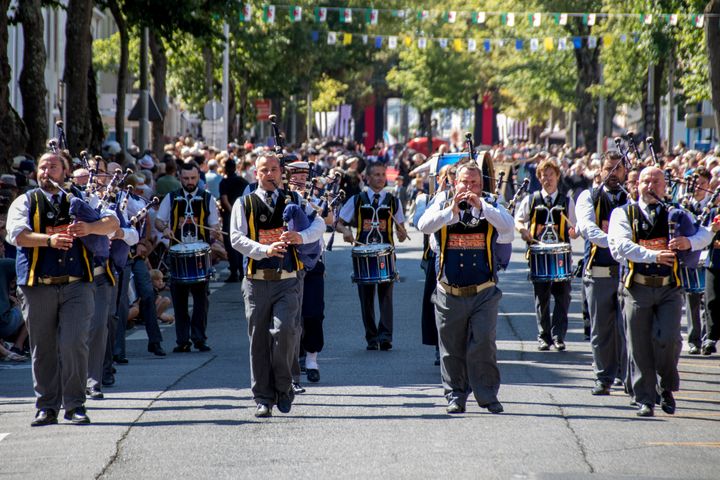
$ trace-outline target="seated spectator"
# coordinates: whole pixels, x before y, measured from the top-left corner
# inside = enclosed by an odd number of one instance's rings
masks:
[[[17,299],[9,293],[14,290],[16,274],[15,269],[15,260],[11,259],[0,259],[0,339],[15,343],[9,347],[9,351],[24,358],[21,359],[12,357],[13,361],[27,360],[29,352],[25,347],[28,334]]]
[[[167,290],[163,274],[159,269],[154,269],[149,271],[156,297],[155,304],[158,318],[165,324],[169,325],[174,323],[175,319],[173,314],[166,312],[169,307],[172,306],[172,302],[170,298],[161,294],[162,291]]]

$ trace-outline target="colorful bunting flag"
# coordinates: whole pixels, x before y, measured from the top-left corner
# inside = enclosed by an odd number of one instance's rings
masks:
[[[388,39],[388,48],[392,49],[396,49],[397,47],[397,37],[395,36],[389,36]]]
[[[484,40],[483,45],[485,52],[490,52],[491,50],[491,41],[489,40]]]
[[[382,36],[376,36],[375,41],[375,47],[378,49],[382,47]]]
[[[314,43],[318,43],[319,37],[319,32],[315,30],[314,30],[312,31],[311,32],[311,38],[313,42]]]
[[[527,17],[529,18],[529,23],[534,27],[540,27],[542,22],[542,14],[540,13],[533,13],[535,14],[531,14]]]
[[[418,48],[423,49],[425,49],[427,46],[427,38],[423,37],[419,37],[418,40]]]
[[[328,31],[327,43],[330,45],[335,45],[337,42],[337,33],[335,32],[330,31],[329,33]]]
[[[343,38],[343,45],[350,45],[352,42],[352,34],[350,33],[344,33]]]
[[[326,22],[327,20],[327,8],[323,7],[316,7],[314,10],[316,22]]]
[[[558,39],[558,50],[566,50],[567,48],[567,38],[563,37]]]
[[[666,18],[667,23],[673,26],[676,26],[678,23],[678,15],[676,14],[669,14],[671,15],[667,15]]]
[[[651,14],[641,14],[640,16],[641,22],[645,25],[652,25],[653,21],[653,15]]]
[[[594,13],[591,13],[587,14],[583,14],[583,24],[589,26],[594,26],[596,22],[596,14]]]
[[[407,35],[403,38],[403,42],[406,47],[410,47],[411,46],[413,42],[411,37],[408,35]]]
[[[554,39],[550,37],[546,37],[544,40],[544,48],[546,51],[550,51],[554,50],[555,46],[554,43]]]
[[[429,19],[429,11],[427,10],[422,10],[418,12],[418,20],[423,21]]]
[[[448,39],[446,38],[441,38],[437,40],[441,48],[446,49],[447,49],[448,45]]]
[[[300,22],[302,19],[302,7],[300,6],[295,6],[290,8],[290,17],[291,21],[296,22]]]
[[[361,38],[362,38],[362,43],[365,45],[367,45],[368,41],[368,35],[364,34],[363,34]]]
[[[621,34],[620,37],[620,42],[622,43],[626,43],[627,41],[627,35],[625,34]]]
[[[582,38],[580,37],[573,37],[573,45],[575,49],[581,49],[582,47]]]
[[[698,28],[703,28],[704,26],[704,15],[700,14],[701,15],[692,15],[692,17],[693,25]]]
[[[515,25],[515,14],[513,13],[503,13],[505,14],[501,14],[501,23],[504,25],[509,26],[511,27]]]
[[[530,50],[533,52],[537,51],[539,47],[539,42],[537,38],[531,38],[530,41]]]
[[[444,16],[447,23],[455,23],[457,18],[457,12],[455,11],[447,11],[449,12],[445,12]]]
[[[248,3],[247,3],[243,5],[243,8],[240,14],[240,22],[250,22],[252,19],[252,5]]]
[[[515,44],[515,49],[519,51],[523,49],[523,43],[524,43],[522,39],[516,39]]]
[[[472,23],[477,24],[484,24],[486,21],[486,13],[484,12],[473,12],[471,17],[472,21]]]
[[[340,11],[340,20],[344,23],[352,23],[352,9],[350,8],[341,8]]]
[[[273,5],[267,5],[263,7],[263,20],[267,23],[274,23],[275,21],[275,6]]]
[[[598,40],[596,36],[588,36],[588,48],[593,49],[597,47]]]
[[[367,9],[366,12],[366,22],[372,25],[377,25],[379,16],[379,11],[376,9]]]
[[[567,25],[568,15],[567,13],[561,13],[555,15],[556,23],[562,26],[563,26]]]
[[[456,39],[453,40],[453,48],[456,52],[460,52],[462,51],[463,43],[461,39],[456,38]]]
[[[477,47],[476,42],[476,40],[472,38],[469,38],[467,41],[467,51],[470,52],[475,52]]]

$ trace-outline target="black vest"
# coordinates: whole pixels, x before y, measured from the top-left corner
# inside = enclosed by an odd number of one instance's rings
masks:
[[[372,201],[369,196],[369,192],[361,192],[356,196],[355,211],[355,216],[357,220],[357,224],[356,241],[363,243],[368,243],[368,238],[369,234],[372,229],[372,221],[375,210],[372,206]],[[396,214],[396,204],[395,197],[391,194],[386,192],[385,197],[382,202],[378,205],[377,214],[379,224],[378,229],[383,240],[379,243],[394,244],[393,235],[393,220],[390,218]],[[377,236],[373,231],[373,237]]]
[[[545,204],[541,191],[536,191],[531,198],[529,209],[531,217],[530,226],[530,232],[534,239],[539,239],[544,229],[548,214],[547,210],[536,209],[536,206]],[[569,226],[564,217],[568,215],[568,203],[566,194],[562,192],[558,191],[554,203],[549,208],[556,206],[560,206],[564,207],[564,211],[557,211],[553,212],[553,221],[560,242],[567,242],[569,237]]]
[[[650,250],[667,250],[670,236],[668,217],[668,212],[663,206],[658,209],[654,225],[647,219],[638,203],[633,203],[623,207],[632,230],[633,242],[638,244]],[[644,275],[673,276],[679,286],[678,270],[679,266],[676,259],[674,267],[657,264],[639,263],[628,261],[629,270],[624,282],[627,288],[632,284],[632,277],[636,272]]]
[[[190,220],[183,225],[187,203],[187,198],[183,188],[171,193],[171,228],[175,237],[182,242],[183,233],[195,235],[196,228]],[[194,220],[198,226],[197,229],[197,237],[198,241],[209,243],[210,234],[208,220],[210,209],[211,194],[204,190],[198,189],[191,203]],[[177,243],[175,240],[171,239],[171,244]]]
[[[603,232],[608,233],[609,220],[614,209],[627,203],[627,195],[622,191],[619,192],[617,201],[614,201],[610,194],[603,189],[599,191],[596,189],[591,189],[591,198],[595,199],[593,203],[595,214],[596,224]],[[609,248],[602,248],[592,243],[586,251],[586,266],[589,270],[592,266],[614,266],[618,264],[611,255]]]

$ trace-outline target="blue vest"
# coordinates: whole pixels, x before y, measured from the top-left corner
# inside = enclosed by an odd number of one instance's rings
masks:
[[[466,226],[459,222],[449,226],[445,226],[435,233],[440,253],[436,259],[438,278],[444,273],[448,283],[454,286],[463,287],[481,284],[491,280],[495,280],[495,258],[493,254],[497,235],[493,226],[483,218],[476,226]]]
[[[256,193],[249,194],[241,198],[244,203],[245,214],[248,227],[248,238],[264,245],[268,245],[278,241],[280,236],[286,229],[284,225],[283,216],[284,207],[290,202],[299,204],[299,198],[291,193],[290,197],[286,196],[280,191],[273,211]],[[245,256],[243,261],[246,274],[253,274],[259,269],[280,269],[290,272],[302,269],[303,265],[299,259],[297,251],[294,245],[288,245],[286,253],[282,259],[278,257],[264,258],[260,260],[255,260]]]
[[[595,199],[594,203],[595,219],[596,225],[607,234],[610,217],[615,208],[627,202],[627,197],[624,192],[620,192],[620,197],[616,203],[604,189],[599,192],[594,188],[591,192],[591,197]],[[586,241],[586,245],[585,260],[586,269],[590,269],[593,266],[601,266],[605,267],[618,265],[611,254],[609,248],[603,248]]]
[[[17,285],[36,286],[38,277],[55,277],[68,275],[78,277],[82,277],[84,281],[93,281],[93,254],[83,244],[79,239],[75,239],[70,249],[66,251],[47,247],[18,247],[16,262],[17,278]],[[36,188],[26,193],[29,200],[29,221],[33,232],[38,233],[50,234],[64,232],[72,221],[69,212],[69,201],[65,194],[57,211],[40,189]]]

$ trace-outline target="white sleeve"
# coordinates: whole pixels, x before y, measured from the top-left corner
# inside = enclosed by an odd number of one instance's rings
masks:
[[[611,254],[616,261],[623,263],[627,260],[637,263],[656,263],[657,256],[657,252],[646,248],[632,241],[632,231],[627,214],[623,208],[616,208],[611,215],[608,236],[608,243]]]
[[[482,199],[483,213],[487,221],[497,229],[498,235],[497,242],[505,244],[508,243],[512,243],[514,236],[514,219],[500,203],[497,203],[497,206],[493,206]]]
[[[9,208],[7,216],[6,228],[7,232],[6,237],[7,242],[17,247],[18,246],[16,242],[18,236],[25,230],[32,231],[32,228],[29,221],[29,199],[27,195],[23,194],[18,197],[14,200]]]
[[[601,248],[608,248],[608,236],[596,223],[596,218],[590,190],[586,190],[579,195],[575,210],[576,212],[578,232],[587,240]]]

